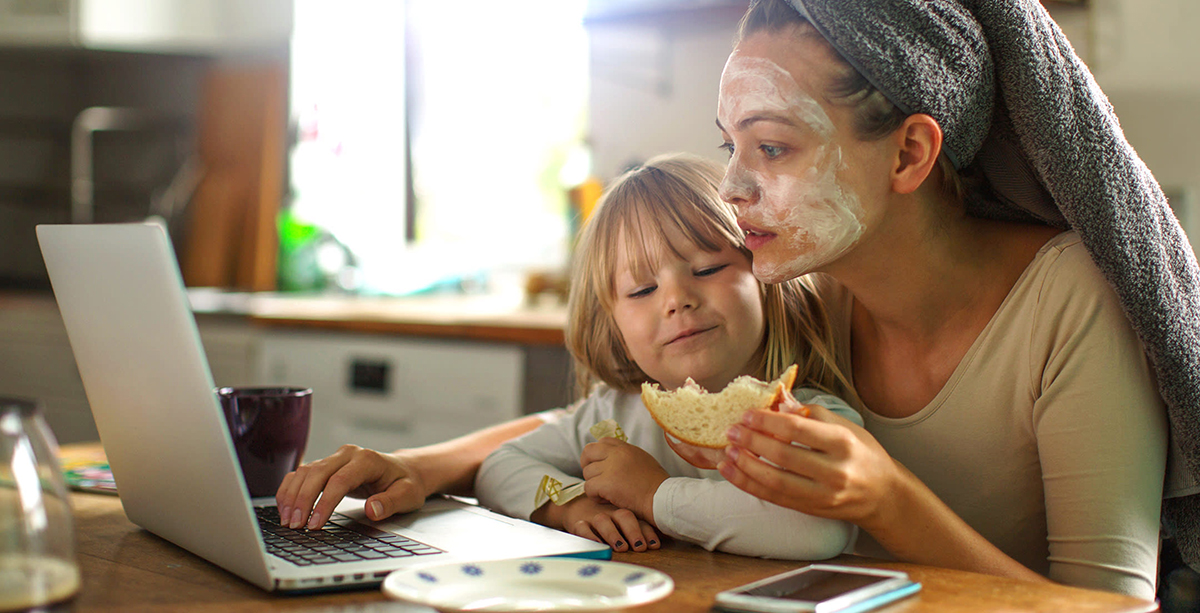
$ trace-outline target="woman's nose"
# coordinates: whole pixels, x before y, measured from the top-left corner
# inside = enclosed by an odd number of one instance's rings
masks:
[[[726,202],[735,206],[744,206],[752,203],[758,193],[757,185],[748,172],[740,163],[736,155],[731,159],[719,188],[719,196]]]

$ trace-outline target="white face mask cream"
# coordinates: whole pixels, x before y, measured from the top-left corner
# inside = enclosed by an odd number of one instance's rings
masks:
[[[738,145],[730,161],[721,189],[723,197],[740,203],[738,217],[750,225],[774,234],[774,238],[754,251],[754,274],[764,282],[777,282],[804,274],[835,259],[849,249],[863,233],[862,208],[857,196],[839,182],[838,171],[844,167],[841,148],[834,142],[835,126],[818,102],[804,91],[786,70],[768,59],[739,56],[736,51],[729,59],[721,80],[718,119]],[[771,144],[752,141],[753,123],[748,124],[745,136],[734,133],[745,119],[763,117],[811,131],[815,138],[809,166],[801,171],[794,164],[789,172],[779,172],[756,160],[767,155]]]

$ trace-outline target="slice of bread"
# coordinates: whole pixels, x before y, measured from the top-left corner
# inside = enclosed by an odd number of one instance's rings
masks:
[[[792,365],[776,380],[767,384],[749,375],[738,377],[718,393],[709,393],[689,378],[684,385],[673,391],[664,391],[656,383],[643,383],[641,395],[643,402],[656,422],[668,433],[678,439],[695,446],[710,448],[723,448],[729,444],[724,432],[738,421],[746,410],[757,408],[773,408],[779,401],[785,390],[791,390],[797,371],[796,365]]]

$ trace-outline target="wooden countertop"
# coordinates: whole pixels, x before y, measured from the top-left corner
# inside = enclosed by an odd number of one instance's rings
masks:
[[[278,295],[253,296],[249,315],[254,322],[272,327],[298,327],[372,333],[445,337],[508,342],[536,345],[562,345],[567,318],[565,306],[544,301],[532,306],[524,303],[520,297],[490,296],[415,297],[407,298],[365,297],[282,297]]]
[[[429,611],[387,599],[379,589],[301,596],[283,596],[267,593],[206,561],[132,524],[125,516],[118,496],[71,492],[82,587],[69,607],[74,612],[109,611],[313,611],[345,613],[352,611]],[[842,555],[832,562],[896,569],[906,572],[923,587],[918,594],[876,610],[880,613],[1058,613],[1062,611],[1102,613],[1147,613],[1157,610],[1156,603],[1112,593],[1041,582],[1030,582],[974,573]],[[710,613],[717,592],[801,566],[803,562],[754,558],[707,551],[696,546],[667,539],[662,549],[643,553],[613,553],[614,561],[647,566],[670,575],[676,588],[666,599],[631,609],[642,612]],[[63,457],[103,458],[103,449],[96,443],[63,446]]]
[[[207,288],[190,288],[188,292],[194,312],[199,316],[243,316],[256,325],[274,328],[293,328],[382,334],[409,335],[518,343],[529,345],[562,346],[567,318],[566,307],[549,296],[542,296],[536,304],[528,304],[523,294],[438,295],[403,297],[226,292]],[[0,293],[0,309],[56,309],[53,295],[48,293]]]
[[[379,589],[305,596],[281,596],[267,593],[192,554],[135,526],[126,519],[117,496],[75,493],[71,495],[76,523],[78,555],[82,573],[82,589],[69,608],[77,613],[119,611],[307,611],[311,612],[390,611],[428,611],[390,600]],[[1156,610],[1155,603],[1111,593],[909,564],[889,563],[842,555],[834,562],[904,570],[923,586],[919,594],[876,610],[880,613],[994,613],[1039,612],[1146,613]],[[675,582],[675,591],[664,600],[632,609],[644,613],[710,613],[717,592],[801,566],[800,562],[761,559],[709,552],[689,544],[668,541],[661,550],[644,553],[616,553],[614,561],[643,565],[667,573]]]

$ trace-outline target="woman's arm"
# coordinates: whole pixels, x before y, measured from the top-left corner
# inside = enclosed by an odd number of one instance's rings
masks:
[[[319,529],[346,495],[365,498],[365,511],[369,519],[381,520],[394,514],[420,508],[428,496],[437,493],[467,492],[483,459],[504,442],[533,430],[545,422],[539,415],[530,415],[474,432],[452,440],[424,447],[396,451],[390,454],[346,444],[331,456],[303,465],[285,477],[275,497],[281,514],[292,528]]]
[[[899,560],[1031,580],[1046,580],[1000,551],[954,513],[916,477],[892,459],[867,431],[820,406],[810,405],[810,418],[792,413],[798,405],[789,403],[782,411],[749,411],[740,425],[730,429],[731,446],[727,451],[728,460],[719,466],[720,473],[739,488],[762,499],[807,514],[850,522],[866,531]],[[790,444],[793,440],[808,448]],[[769,466],[764,459],[781,467]]]

